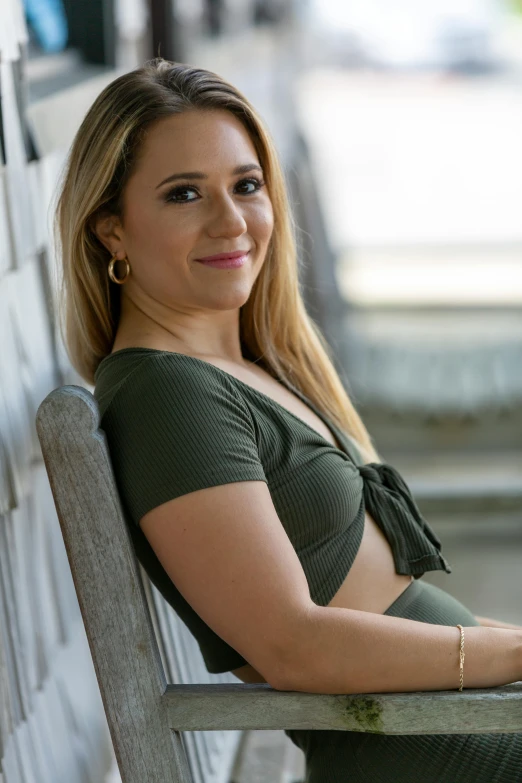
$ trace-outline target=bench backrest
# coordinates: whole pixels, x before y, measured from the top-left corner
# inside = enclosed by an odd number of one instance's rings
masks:
[[[232,674],[211,674],[207,671],[196,640],[153,584],[136,558],[131,536],[122,511],[105,434],[99,427],[99,412],[96,400],[88,390],[80,386],[70,385],[53,390],[39,407],[36,426],[59,520],[116,755],[124,782],[126,766],[139,778],[140,765],[132,757],[137,754],[145,768],[155,770],[159,780],[164,781],[156,730],[166,719],[169,708],[160,697],[167,685],[238,683]],[[195,783],[228,783],[243,733],[242,729],[203,728],[198,731],[186,731],[172,738],[179,753],[185,750],[189,779]],[[137,705],[137,712],[128,715],[128,724],[121,717],[127,715],[127,704]],[[163,746],[170,769],[171,744],[168,740]],[[160,717],[153,718],[150,712],[156,712]],[[139,731],[140,744],[134,740]],[[170,741],[171,727],[166,730]]]

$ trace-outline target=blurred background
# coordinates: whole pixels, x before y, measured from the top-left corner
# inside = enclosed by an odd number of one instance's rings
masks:
[[[119,778],[72,580],[34,425],[37,406],[51,389],[67,383],[85,384],[70,367],[56,327],[56,267],[51,228],[53,201],[66,152],[86,110],[104,85],[156,55],[212,69],[237,85],[261,113],[279,149],[298,226],[300,277],[308,311],[328,339],[338,370],[383,459],[400,469],[422,511],[442,539],[453,574],[427,573],[424,578],[456,596],[477,614],[522,624],[522,99],[522,0],[144,0],[3,0],[0,10],[0,739],[1,783],[117,783]],[[281,732],[187,732],[184,737],[195,783],[297,781],[303,776],[302,755]],[[158,627],[172,629],[174,652],[162,651],[172,682],[238,681],[231,675],[207,675],[197,646],[152,587],[148,599]]]

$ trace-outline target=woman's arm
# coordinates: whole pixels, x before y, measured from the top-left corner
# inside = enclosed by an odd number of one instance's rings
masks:
[[[481,626],[489,627],[504,628],[509,629],[522,630],[522,626],[520,625],[512,624],[501,621],[499,621],[486,617],[476,616],[477,621],[479,622]]]

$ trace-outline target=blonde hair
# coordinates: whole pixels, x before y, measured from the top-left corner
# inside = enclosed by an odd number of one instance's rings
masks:
[[[299,284],[295,224],[291,212],[283,173],[274,144],[260,117],[243,94],[216,73],[186,64],[171,62],[158,57],[148,61],[141,67],[118,77],[102,90],[85,116],[71,146],[60,187],[55,216],[55,244],[62,263],[61,301],[65,304],[58,321],[71,364],[88,383],[94,384],[94,374],[101,360],[111,352],[120,315],[120,289],[108,277],[107,268],[110,255],[93,231],[94,218],[103,213],[122,215],[122,194],[137,159],[144,133],[154,122],[190,109],[222,109],[231,112],[245,127],[258,154],[274,213],[274,227],[264,263],[247,301],[240,309],[240,337],[242,347],[274,377],[293,384],[354,441],[365,461],[380,461],[365,427],[336,372],[326,340],[306,311]]]

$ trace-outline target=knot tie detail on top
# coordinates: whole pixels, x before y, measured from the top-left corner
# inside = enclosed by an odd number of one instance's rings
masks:
[[[363,496],[366,509],[375,520],[389,541],[393,554],[397,573],[419,578],[427,570],[443,570],[447,573],[451,573],[451,567],[441,553],[441,542],[422,515],[407,485],[397,470],[387,463],[369,463],[358,467],[363,483]]]

